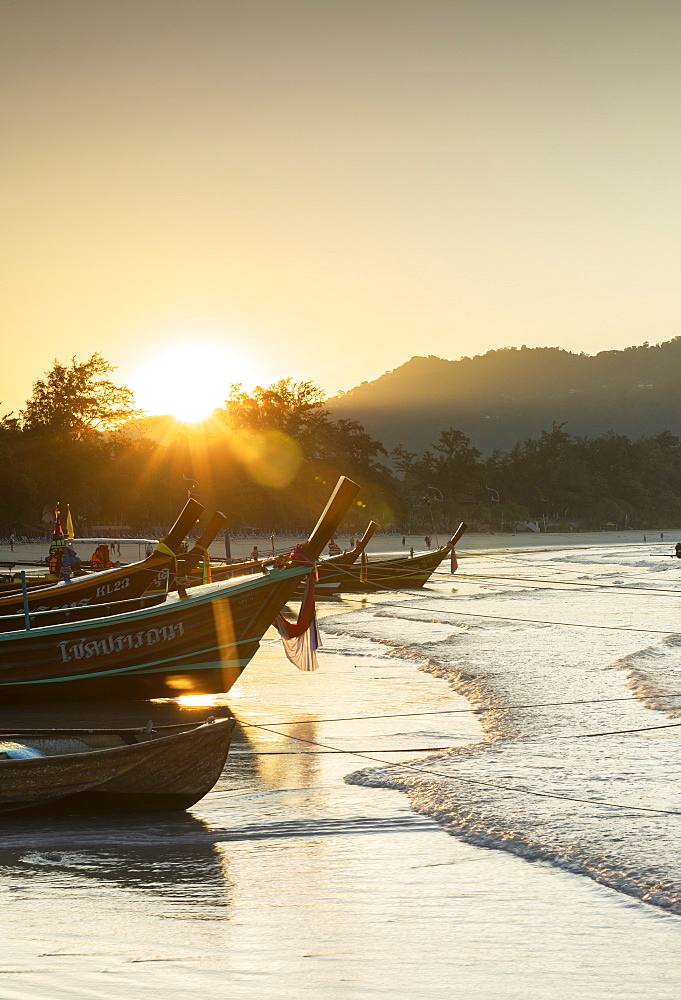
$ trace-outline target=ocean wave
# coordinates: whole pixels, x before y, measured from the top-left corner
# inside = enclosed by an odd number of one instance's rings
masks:
[[[360,770],[346,777],[348,783],[393,788],[406,792],[415,811],[438,821],[447,831],[472,844],[509,851],[527,859],[546,862],[681,915],[681,876],[677,868],[681,845],[681,814],[681,800],[676,779],[681,730],[651,728],[664,724],[665,714],[681,715],[663,696],[681,692],[681,638],[672,636],[641,645],[645,637],[627,629],[664,627],[676,619],[673,594],[653,604],[645,590],[646,574],[656,571],[647,562],[632,579],[641,594],[582,588],[520,588],[472,595],[433,593],[410,600],[408,609],[385,603],[324,622],[351,645],[356,637],[393,646],[393,654],[419,663],[419,668],[441,678],[476,709],[486,738],[467,747],[412,760],[412,767],[438,773],[424,775],[401,766]],[[471,607],[480,617],[467,628],[454,630],[445,623]],[[575,555],[575,563],[604,562],[603,552]],[[483,562],[486,573],[505,569],[502,555]],[[551,556],[544,553],[540,576],[552,568]],[[527,559],[527,575],[538,575],[537,564]],[[541,622],[503,620],[503,614],[519,619],[546,619]],[[602,623],[603,631],[582,626]],[[572,621],[571,627],[554,623]]]

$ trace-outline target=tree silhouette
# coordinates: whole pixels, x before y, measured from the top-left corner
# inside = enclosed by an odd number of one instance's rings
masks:
[[[80,363],[73,357],[70,365],[63,365],[56,359],[45,377],[34,382],[32,394],[20,414],[20,421],[26,430],[48,430],[76,439],[80,439],[99,430],[114,430],[143,412],[135,407],[133,393],[129,388],[117,386],[105,376],[116,369],[98,353],[94,353],[88,360]]]

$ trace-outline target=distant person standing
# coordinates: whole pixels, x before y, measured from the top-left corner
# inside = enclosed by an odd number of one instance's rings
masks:
[[[12,532],[9,539],[11,552],[14,548],[14,544],[16,540],[16,536],[15,536],[14,532]]]
[[[252,550],[251,557],[253,561],[258,561],[259,559],[259,550],[257,546],[258,545],[255,545]]]
[[[660,540],[663,541],[664,539],[664,534],[662,531],[660,534]]]
[[[675,553],[677,558],[681,559],[681,542],[677,542],[675,546]]]
[[[402,537],[402,544],[404,548],[406,545],[406,539],[404,535]]]
[[[424,540],[427,548],[430,549],[431,544],[431,540],[430,536],[425,536]]]
[[[647,542],[647,538],[645,534],[644,534],[643,538],[643,542],[645,543]]]

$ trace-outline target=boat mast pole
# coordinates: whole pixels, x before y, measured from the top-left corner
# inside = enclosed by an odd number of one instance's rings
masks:
[[[305,553],[310,560],[316,561],[353,503],[360,489],[359,485],[346,477],[341,476],[320,518],[303,547]]]
[[[30,616],[28,598],[28,593],[26,571],[20,571],[20,574],[22,586],[23,606],[25,622],[25,627],[28,632],[30,629]]]

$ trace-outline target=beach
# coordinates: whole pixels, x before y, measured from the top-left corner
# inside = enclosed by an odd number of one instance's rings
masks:
[[[451,576],[446,561],[424,591],[343,598],[320,605],[320,671],[300,674],[286,659],[273,632],[224,701],[240,722],[224,774],[215,789],[185,816],[115,818],[4,819],[0,845],[0,898],[5,906],[0,996],[6,998],[226,996],[255,998],[473,997],[672,998],[681,989],[678,954],[681,905],[679,802],[675,771],[680,742],[673,725],[681,700],[678,622],[681,563],[668,557],[677,536],[606,532],[598,535],[466,535],[459,548],[459,573]],[[71,707],[68,723],[96,724],[101,719],[132,725],[221,714],[215,705],[159,704]],[[0,709],[2,721],[51,718],[49,706]],[[401,537],[380,535],[369,547],[374,552],[402,551]]]

